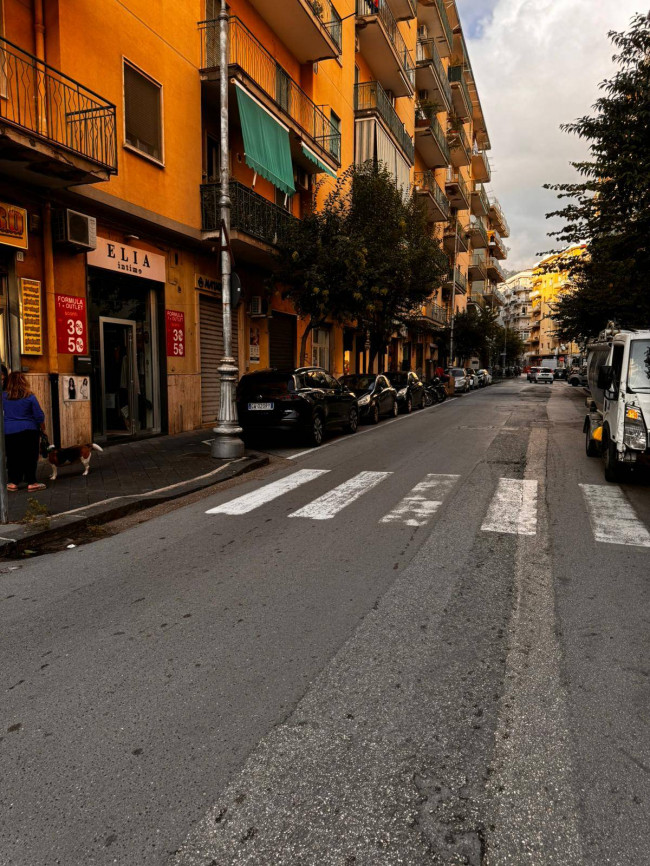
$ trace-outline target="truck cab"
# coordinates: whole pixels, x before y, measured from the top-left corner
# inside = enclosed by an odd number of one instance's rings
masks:
[[[605,466],[605,476],[608,481],[619,481],[625,468],[643,462],[650,463],[650,441],[648,435],[650,420],[650,330],[638,331],[619,331],[610,327],[588,346],[587,376],[591,395],[587,401],[588,413],[585,419],[586,449],[589,456],[603,455]]]

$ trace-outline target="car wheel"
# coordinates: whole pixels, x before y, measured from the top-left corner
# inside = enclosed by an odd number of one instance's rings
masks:
[[[596,457],[600,456],[600,448],[598,442],[592,438],[591,433],[591,427],[592,426],[588,425],[586,431],[586,440],[585,445],[586,455],[589,457]]]
[[[411,396],[408,396],[406,401],[405,408],[405,414],[410,414],[412,411],[413,405]]]
[[[352,434],[356,432],[358,427],[358,411],[356,407],[351,407],[349,413],[347,422],[344,428],[345,432],[349,434]]]
[[[310,429],[309,427],[307,438],[309,444],[313,447],[317,447],[321,445],[324,437],[324,424],[322,416],[319,414],[315,414],[312,419]]]
[[[372,408],[370,416],[370,422],[374,425],[378,423],[380,419],[379,405],[376,402]]]
[[[393,403],[392,411],[391,413],[393,418],[397,417],[399,413],[399,407],[396,398]]]

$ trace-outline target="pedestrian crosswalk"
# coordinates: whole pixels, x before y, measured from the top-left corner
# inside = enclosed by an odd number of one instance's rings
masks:
[[[650,533],[621,489],[617,485],[579,484],[596,542],[646,548],[650,548]],[[535,537],[537,533],[538,481],[503,477],[497,480],[489,500],[481,526],[482,533]],[[428,474],[378,519],[378,524],[412,527],[424,527],[430,522],[459,482],[461,476],[453,474]],[[385,471],[361,471],[314,498],[307,496],[305,504],[287,514],[289,518],[323,521],[331,520],[363,497],[373,492],[395,473]],[[297,491],[329,474],[330,470],[302,469],[206,511],[209,515],[242,516],[262,507],[287,494]]]

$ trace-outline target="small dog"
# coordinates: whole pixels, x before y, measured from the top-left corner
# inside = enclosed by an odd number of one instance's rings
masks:
[[[56,480],[58,472],[58,467],[69,464],[74,464],[80,462],[84,467],[83,477],[89,475],[89,467],[93,450],[103,453],[103,449],[95,443],[90,444],[58,449],[52,445],[48,445],[46,453],[42,455],[48,460],[52,467],[51,481]]]

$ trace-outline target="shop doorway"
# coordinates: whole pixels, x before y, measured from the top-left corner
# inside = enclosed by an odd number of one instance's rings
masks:
[[[136,361],[135,350],[136,342],[135,323],[127,320],[100,317],[100,345],[103,418],[103,428],[107,437],[132,436],[138,431],[136,425],[139,384],[136,374]]]

